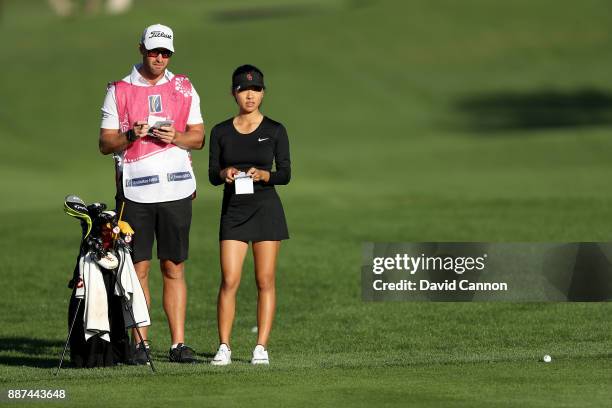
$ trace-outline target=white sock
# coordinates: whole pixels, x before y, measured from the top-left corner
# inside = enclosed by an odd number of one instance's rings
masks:
[[[176,344],[172,344],[171,349],[176,349],[179,343],[174,343]]]

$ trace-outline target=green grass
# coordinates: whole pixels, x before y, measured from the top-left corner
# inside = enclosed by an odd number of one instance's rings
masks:
[[[251,2],[192,1],[138,2],[132,12],[120,17],[89,16],[63,21],[52,16],[43,1],[4,1],[0,30],[4,43],[0,177],[0,261],[3,277],[0,292],[0,388],[64,388],[70,394],[66,405],[114,406],[144,402],[153,407],[177,402],[189,406],[463,406],[596,407],[608,405],[612,392],[610,303],[538,304],[492,303],[363,303],[360,298],[361,244],[368,241],[609,241],[612,212],[610,120],[587,120],[594,106],[575,103],[585,89],[604,95],[606,116],[612,109],[610,18],[605,1],[587,0],[580,3],[549,1],[490,2],[485,0],[392,2],[300,1],[302,14],[248,21],[219,18],[256,5]],[[263,68],[268,86],[264,112],[287,125],[291,143],[294,176],[290,185],[278,189],[284,203],[292,238],[283,244],[277,272],[278,309],[270,347],[271,368],[251,367],[247,363],[254,341],[256,293],[251,260],[245,267],[233,337],[234,365],[220,370],[204,364],[187,367],[163,363],[169,340],[161,302],[161,277],[155,268],[150,278],[153,296],[151,336],[158,369],[156,376],[143,367],[84,370],[64,369],[57,378],[51,375],[64,341],[70,277],[79,239],[79,226],[61,212],[63,196],[74,192],[88,201],[113,202],[112,160],[97,153],[99,113],[107,81],[123,78],[137,59],[136,48],[141,28],[153,22],[164,22],[175,28],[177,50],[170,70],[189,74],[199,92],[207,128],[235,113],[228,91],[232,68],[250,62]],[[189,290],[187,340],[206,361],[216,349],[215,297],[219,281],[217,230],[221,191],[207,184],[207,149],[193,154],[199,186],[194,211],[187,276]],[[525,121],[506,105],[498,127],[482,129],[482,112],[459,109],[465,99],[522,96],[527,102],[550,92],[566,95],[569,105],[556,113],[576,125],[542,126]],[[287,10],[288,1],[258,1],[272,11]],[[551,365],[537,362],[545,353],[554,356]]]

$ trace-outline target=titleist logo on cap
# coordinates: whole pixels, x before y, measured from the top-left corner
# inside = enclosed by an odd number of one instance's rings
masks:
[[[172,35],[164,32],[162,31],[151,31],[149,34],[149,35],[148,39],[158,37],[162,37],[170,39],[172,39]]]

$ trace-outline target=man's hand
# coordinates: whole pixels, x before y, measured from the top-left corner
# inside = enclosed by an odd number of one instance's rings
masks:
[[[145,121],[138,121],[134,123],[133,127],[133,131],[137,139],[138,138],[146,136],[149,130],[149,126],[147,122]]]
[[[233,167],[228,167],[228,168],[221,170],[219,174],[221,179],[222,179],[227,183],[233,183],[235,177],[240,171]]]
[[[133,140],[146,136],[150,128],[146,121],[139,121],[134,123],[133,127],[130,132],[133,136],[129,141],[126,133],[122,133],[117,129],[100,129],[99,149],[104,154],[117,153],[125,150]],[[185,132],[179,132],[175,130],[173,126],[165,126],[158,130],[153,134],[161,141],[167,143],[172,143],[181,148],[186,149],[202,149],[204,142],[204,126],[202,123],[193,125],[187,125]]]
[[[187,124],[184,132],[179,132],[172,126],[162,126],[159,130],[153,129],[154,136],[164,143],[172,143],[180,148],[189,150],[194,149],[199,150],[203,148],[204,144],[204,125],[202,123],[191,125]]]
[[[269,181],[270,173],[269,171],[253,168],[255,167],[251,167],[246,174],[252,178],[254,182],[262,181],[267,182]]]
[[[172,125],[168,126],[163,126],[159,128],[154,128],[152,132],[154,136],[164,143],[173,143],[176,139],[178,133]]]

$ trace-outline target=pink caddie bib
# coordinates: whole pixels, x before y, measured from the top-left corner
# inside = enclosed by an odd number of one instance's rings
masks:
[[[172,144],[166,144],[153,137],[145,136],[130,144],[126,150],[115,156],[117,168],[117,182],[121,184],[124,196],[131,201],[146,203],[172,201],[190,196],[196,190],[196,183],[191,161],[190,152]],[[177,75],[165,84],[152,86],[136,86],[124,81],[115,82],[115,93],[121,132],[127,132],[137,120],[147,122],[150,115],[174,121],[174,126],[177,131],[184,133],[191,105],[192,87],[187,77],[181,75]]]

